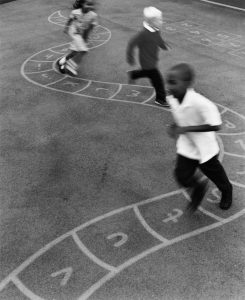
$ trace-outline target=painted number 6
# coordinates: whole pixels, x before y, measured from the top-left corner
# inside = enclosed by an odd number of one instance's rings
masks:
[[[215,203],[213,204],[219,203],[220,199],[219,190],[216,188],[214,188],[211,193],[212,193],[212,196],[216,199],[213,199],[207,198],[207,201],[211,203]]]

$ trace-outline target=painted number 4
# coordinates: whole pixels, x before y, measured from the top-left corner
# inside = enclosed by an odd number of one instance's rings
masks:
[[[183,213],[183,211],[179,209],[176,208],[174,209],[173,210],[174,213],[168,213],[167,215],[168,217],[162,220],[165,224],[166,223],[170,221],[175,222],[173,223],[177,223],[178,222],[178,218],[180,218],[180,217]]]

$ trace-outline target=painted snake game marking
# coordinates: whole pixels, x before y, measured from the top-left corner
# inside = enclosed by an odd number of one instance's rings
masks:
[[[222,115],[224,125],[222,131],[218,134],[222,151],[221,156],[230,177],[234,185],[234,193],[238,197],[230,210],[224,212],[217,207],[220,197],[219,193],[215,187],[211,188],[206,200],[198,212],[198,221],[192,222],[185,212],[186,202],[190,200],[188,194],[182,189],[144,200],[140,202],[117,209],[95,218],[62,235],[39,250],[26,260],[0,283],[0,294],[6,293],[10,290],[16,289],[16,293],[20,292],[30,299],[49,299],[56,300],[64,298],[86,300],[103,285],[123,270],[145,257],[161,249],[221,226],[230,222],[245,214],[243,200],[245,167],[245,117],[238,113],[218,104]],[[23,63],[21,70],[22,75],[32,83],[49,89],[71,94],[89,97],[97,99],[123,102],[127,104],[142,105],[146,107],[161,109],[155,105],[148,103],[154,95],[152,88],[138,85],[130,85],[112,82],[93,81],[89,79],[75,78],[59,74],[54,67],[56,60],[67,52],[67,44],[50,48],[33,55]],[[91,48],[100,46],[110,39],[110,31],[103,27],[98,27],[95,36],[98,42],[90,41]],[[54,18],[62,27],[64,22],[60,13],[54,13],[50,19],[54,23]],[[188,226],[184,225],[188,222]]]

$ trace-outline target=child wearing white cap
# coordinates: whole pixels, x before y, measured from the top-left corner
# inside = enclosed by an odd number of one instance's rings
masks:
[[[128,73],[129,77],[129,83],[133,83],[137,79],[145,77],[150,79],[150,81],[155,90],[156,96],[155,103],[163,106],[168,107],[166,100],[166,96],[163,78],[157,66],[159,49],[168,50],[169,46],[162,38],[160,34],[160,30],[162,25],[162,12],[158,9],[154,7],[146,7],[143,12],[144,18],[143,29],[130,39],[127,46],[126,54],[127,58],[127,62],[131,65],[135,65],[134,51],[137,47],[139,51],[139,61],[141,69],[129,71]]]

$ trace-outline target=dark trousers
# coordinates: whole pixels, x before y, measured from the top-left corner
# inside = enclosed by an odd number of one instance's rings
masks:
[[[157,68],[153,69],[148,70],[144,69],[134,70],[130,72],[131,74],[131,78],[134,80],[141,78],[149,78],[150,81],[155,90],[156,96],[156,100],[160,102],[165,102],[166,100],[166,95],[165,91],[164,82],[163,78],[160,72]]]
[[[180,155],[177,155],[177,160],[175,169],[174,173],[177,181],[181,186],[193,188],[199,184],[200,180],[195,174],[198,167],[202,172],[204,174],[218,187],[222,194],[222,201],[227,201],[232,199],[232,186],[229,180],[223,167],[218,159],[218,155],[213,157],[205,163],[200,164],[198,160],[190,159]]]

